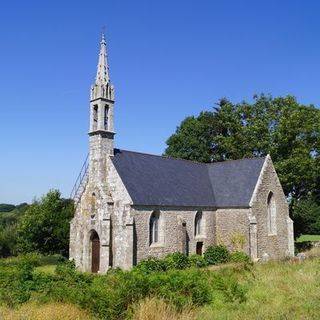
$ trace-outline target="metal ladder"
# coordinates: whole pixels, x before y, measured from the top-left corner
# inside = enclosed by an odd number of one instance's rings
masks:
[[[80,201],[82,195],[88,182],[89,174],[88,170],[89,164],[89,155],[87,155],[86,159],[82,167],[73,187],[71,192],[70,197],[74,202],[74,204],[75,208],[76,208]]]

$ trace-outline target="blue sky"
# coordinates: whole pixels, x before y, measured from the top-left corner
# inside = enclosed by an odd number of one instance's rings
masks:
[[[100,1],[19,1],[13,0],[0,3],[0,120],[0,146],[1,150],[0,171],[0,202],[18,203],[24,201],[28,202],[54,188],[60,189],[64,196],[68,196],[88,150],[87,144],[89,87],[94,80],[98,55],[98,44],[102,26],[106,25],[111,77],[116,89],[115,123],[116,133],[116,146],[124,149],[161,154],[165,148],[165,141],[174,131],[177,125],[188,115],[197,115],[201,110],[208,109],[221,97],[227,97],[233,101],[250,100],[253,94],[262,92],[277,95],[293,94],[303,103],[320,104],[319,78],[320,70],[320,1],[264,1],[168,0],[122,1],[118,0]]]

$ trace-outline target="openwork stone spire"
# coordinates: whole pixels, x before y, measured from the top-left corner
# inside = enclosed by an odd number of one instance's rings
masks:
[[[105,36],[106,35],[102,34],[102,38],[100,44],[100,49],[98,65],[97,70],[96,80],[96,84],[106,84],[110,81],[109,74],[109,68],[107,59],[106,44]]]
[[[100,44],[99,60],[98,61],[97,72],[95,82],[91,89],[91,100],[93,100],[101,98],[114,101],[114,88],[110,81],[109,72],[109,67],[108,63],[107,54],[106,42],[104,34],[102,34],[102,38]]]

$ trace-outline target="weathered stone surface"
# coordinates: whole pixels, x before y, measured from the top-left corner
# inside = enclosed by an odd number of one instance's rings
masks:
[[[256,192],[253,197],[251,211],[253,216],[255,216],[257,223],[257,237],[258,257],[261,257],[265,252],[268,253],[271,259],[280,259],[286,257],[288,250],[292,257],[294,253],[293,240],[293,231],[292,222],[289,216],[288,205],[281,185],[269,155],[266,159],[257,188]],[[276,234],[268,235],[268,219],[267,200],[270,190],[273,194],[276,202],[276,223],[277,229]]]

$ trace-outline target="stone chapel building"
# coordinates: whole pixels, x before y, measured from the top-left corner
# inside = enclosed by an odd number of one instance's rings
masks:
[[[70,258],[74,260],[79,270],[104,273],[111,267],[130,268],[141,260],[151,256],[161,257],[169,253],[178,251],[188,254],[202,254],[209,245],[224,244],[231,250],[235,249],[235,239],[242,238],[242,249],[254,260],[267,255],[272,259],[280,259],[294,254],[293,223],[289,217],[287,201],[270,157],[246,159],[207,164],[124,150],[114,149],[114,88],[110,81],[105,39],[102,35],[96,79],[91,89],[89,144],[89,157],[73,193],[76,209],[75,215],[71,222],[70,239]]]

